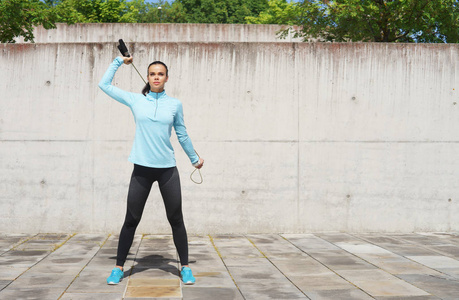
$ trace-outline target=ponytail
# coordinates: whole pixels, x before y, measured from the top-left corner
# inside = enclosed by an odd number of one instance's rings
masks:
[[[142,90],[142,94],[145,96],[150,92],[151,88],[149,83],[147,83]]]

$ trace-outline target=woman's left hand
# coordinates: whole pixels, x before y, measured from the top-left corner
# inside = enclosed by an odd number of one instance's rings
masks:
[[[199,158],[199,161],[197,165],[195,165],[195,168],[200,169],[203,167],[204,161],[202,158]]]

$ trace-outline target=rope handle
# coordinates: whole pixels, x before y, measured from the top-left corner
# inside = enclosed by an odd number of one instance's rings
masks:
[[[200,171],[200,169],[195,168],[195,171],[194,169],[190,176],[191,181],[195,183],[196,184],[201,184],[203,183],[203,179],[202,175]],[[198,171],[200,178],[200,182],[196,181],[193,178],[193,174],[197,171]],[[196,150],[195,151],[195,152],[198,156],[200,159],[200,157]]]

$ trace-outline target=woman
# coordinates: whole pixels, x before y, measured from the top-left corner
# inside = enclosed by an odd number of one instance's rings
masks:
[[[148,81],[141,94],[126,92],[110,84],[118,68],[123,64],[129,64],[133,62],[133,57],[117,57],[110,65],[99,84],[100,88],[107,94],[119,102],[128,106],[132,112],[136,123],[135,140],[128,160],[134,164],[127,199],[127,210],[125,220],[119,238],[116,265],[107,279],[107,284],[118,284],[123,278],[124,274],[123,267],[134,237],[135,231],[140,221],[143,210],[153,182],[157,180],[165,206],[168,220],[172,228],[173,240],[180,258],[182,281],[186,284],[194,284],[195,280],[188,265],[188,250],[187,235],[183,219],[181,207],[181,190],[179,176],[176,166],[174,151],[170,142],[171,130],[173,126],[179,141],[194,167],[199,169],[203,166],[204,160],[198,157],[189,138],[184,124],[182,103],[178,100],[165,94],[164,86],[168,79],[168,70],[166,65],[158,60],[148,65],[147,74]]]

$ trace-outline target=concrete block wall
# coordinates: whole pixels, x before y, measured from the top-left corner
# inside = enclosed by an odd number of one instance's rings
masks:
[[[187,127],[196,149],[207,162],[203,169],[204,183],[198,186],[188,179],[193,169],[173,134],[172,138],[182,182],[185,220],[189,233],[245,233],[335,231],[364,232],[459,231],[459,110],[459,45],[448,45],[351,43],[347,44],[267,43],[139,43],[132,43],[136,66],[143,73],[149,62],[159,59],[167,63],[171,71],[166,91],[183,102]],[[52,44],[0,44],[0,229],[6,232],[118,232],[125,214],[126,196],[132,166],[127,160],[133,138],[135,124],[128,108],[111,99],[98,89],[97,84],[113,58],[118,55],[115,43],[56,43]],[[155,184],[146,207],[138,233],[170,233],[162,201]],[[139,92],[144,84],[131,66],[121,66],[113,83],[126,90]]]
[[[169,23],[79,23],[70,25],[63,23],[58,23],[55,29],[46,30],[41,25],[34,29],[34,43],[65,43],[80,42],[87,43],[112,42],[122,39],[126,42],[285,42],[289,43],[294,42],[301,42],[301,38],[295,38],[291,30],[286,37],[281,39],[278,36],[279,31],[289,27],[284,25],[234,24],[191,24]],[[17,42],[24,43],[23,38],[18,38]],[[297,30],[299,26],[293,26],[292,29]]]

